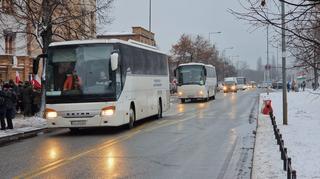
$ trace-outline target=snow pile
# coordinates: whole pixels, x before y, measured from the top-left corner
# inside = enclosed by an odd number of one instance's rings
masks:
[[[285,145],[288,149],[288,156],[292,158],[292,166],[297,172],[297,178],[309,179],[310,178],[320,178],[320,145],[319,141],[320,135],[320,116],[319,118],[320,97],[319,93],[308,90],[304,92],[292,92],[288,93],[288,125],[282,125],[282,92],[270,93],[269,97],[265,94],[261,94],[261,98],[270,98],[272,101],[272,105],[278,126],[283,137]],[[273,134],[270,132],[270,137],[274,138]],[[260,140],[270,140],[266,138]],[[278,157],[280,157],[280,152]]]
[[[31,131],[45,128],[47,127],[47,123],[45,119],[38,117],[27,117],[25,118],[21,116],[17,116],[13,121],[14,129],[2,130],[0,130],[0,138],[3,137],[5,137],[17,134]]]

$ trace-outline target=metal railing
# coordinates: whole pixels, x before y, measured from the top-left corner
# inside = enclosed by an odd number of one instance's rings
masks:
[[[296,179],[297,177],[296,172],[297,171],[293,170],[291,163],[292,162],[290,157],[288,157],[287,150],[287,149],[284,145],[284,140],[282,139],[282,135],[279,130],[276,123],[275,117],[272,112],[270,112],[270,116],[273,127],[275,138],[277,141],[278,146],[279,144],[279,149],[281,153],[281,158],[283,161],[283,170],[287,172],[287,179]]]

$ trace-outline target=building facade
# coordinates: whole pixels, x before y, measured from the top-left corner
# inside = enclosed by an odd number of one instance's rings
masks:
[[[19,73],[21,80],[25,81],[29,79],[32,67],[32,58],[34,58],[42,52],[39,41],[40,31],[39,33],[33,24],[37,22],[30,22],[30,18],[20,18],[17,12],[19,8],[17,8],[12,4],[17,4],[22,2],[28,2],[30,1],[7,0],[0,0],[0,75],[0,79],[4,81],[14,79],[17,72]],[[61,24],[52,26],[53,32],[53,41],[59,41],[79,39],[92,38],[96,37],[96,17],[95,13],[87,13],[90,12],[95,12],[96,4],[96,0],[76,0],[71,2],[67,1],[61,1],[61,3],[66,3],[55,10],[52,19],[57,19],[53,24],[58,24],[61,20]],[[70,20],[63,24],[66,18],[69,18],[73,16],[81,18],[74,18],[71,22]],[[24,13],[30,12],[25,9]],[[30,4],[28,5],[31,7],[34,5]],[[34,36],[38,33],[38,37]],[[24,8],[24,5],[19,6]],[[65,18],[58,19],[65,16]],[[41,0],[39,0],[38,6]],[[32,13],[37,13],[36,11]],[[34,9],[40,8],[38,7]]]
[[[147,30],[142,27],[136,26],[137,27],[132,27],[132,32],[124,33],[111,33],[103,35],[98,35],[97,38],[100,39],[118,39],[127,41],[130,40],[134,40],[148,45],[155,46],[156,46],[155,38],[154,40],[155,35],[154,33]]]

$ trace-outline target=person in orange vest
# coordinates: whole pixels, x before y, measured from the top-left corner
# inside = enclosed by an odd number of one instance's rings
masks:
[[[76,73],[76,71],[73,71],[72,74],[67,74],[67,77],[64,83],[63,89],[64,91],[71,90],[80,90],[81,82],[81,81],[79,77]]]

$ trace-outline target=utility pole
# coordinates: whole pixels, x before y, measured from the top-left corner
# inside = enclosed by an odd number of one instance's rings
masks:
[[[152,7],[152,3],[151,5],[152,1],[153,0],[149,0],[149,30],[151,33],[151,21]]]
[[[267,25],[267,58],[266,73],[266,80],[269,84],[270,78],[270,68],[269,63],[270,65],[269,60],[269,25]]]
[[[287,100],[287,96],[286,73],[286,52],[285,35],[285,6],[284,1],[281,1],[281,14],[282,32],[282,76],[283,94],[283,125],[288,125],[288,115],[287,106],[288,108]]]
[[[278,82],[279,78],[279,69],[278,71],[279,65],[278,61],[279,55],[278,56],[279,52],[278,54],[278,48],[279,44],[277,42],[277,47],[276,48],[277,52],[276,55],[277,55],[276,59],[277,57],[276,62],[276,79]]]

